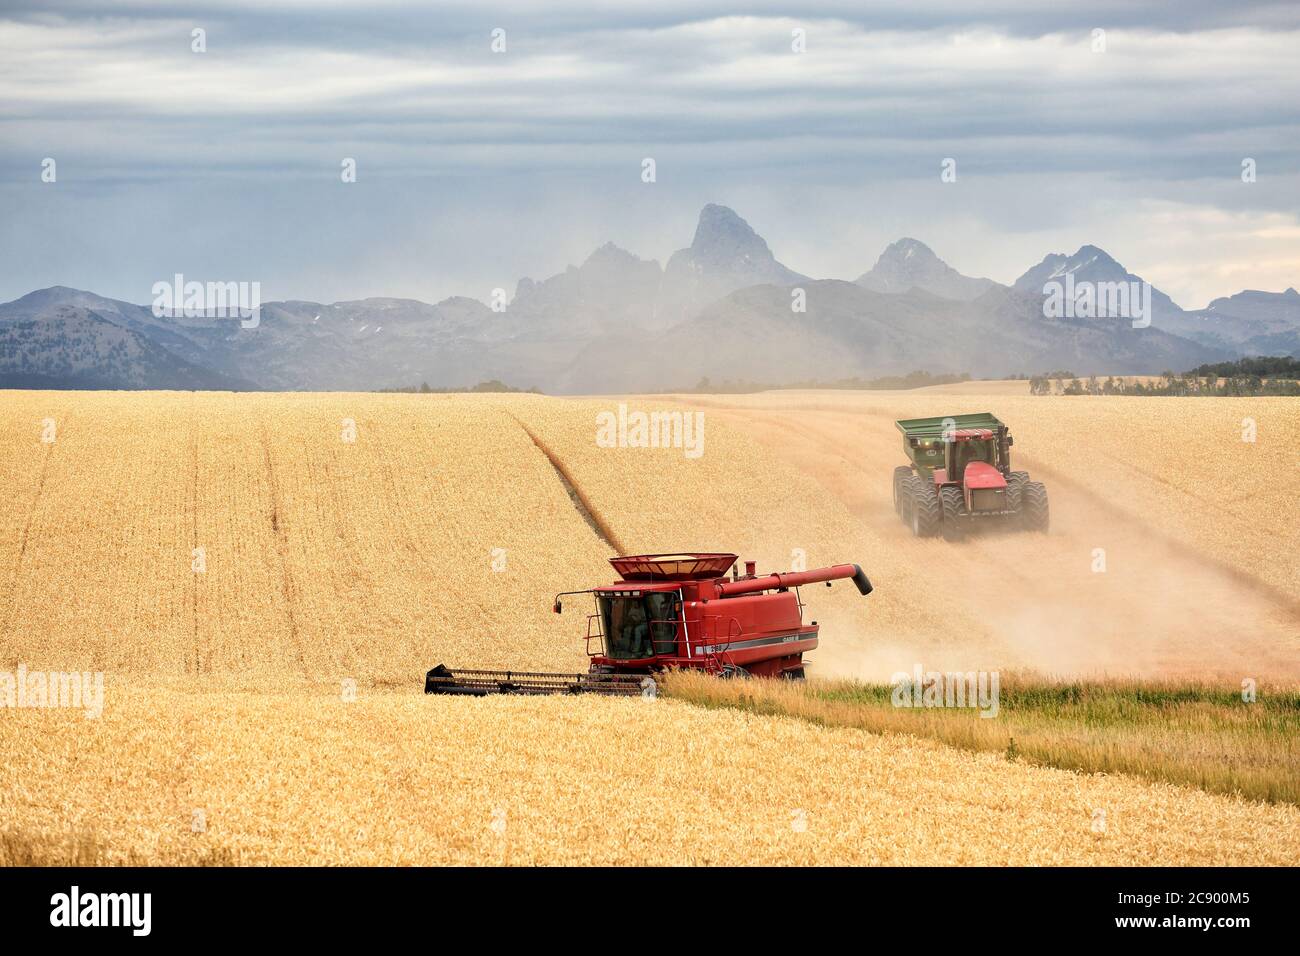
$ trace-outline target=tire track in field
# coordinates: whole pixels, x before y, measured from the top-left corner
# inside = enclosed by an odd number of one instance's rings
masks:
[[[298,665],[304,675],[309,676],[305,659],[305,653],[294,606],[298,603],[297,588],[293,580],[289,562],[287,534],[280,521],[280,494],[272,460],[269,439],[263,422],[260,436],[269,487],[271,508],[269,517],[280,565],[282,592],[285,602],[290,635]]]
[[[551,465],[570,499],[575,509],[597,536],[619,556],[627,553],[620,539],[594,506],[563,461],[521,420],[507,411]]]
[[[208,669],[211,669],[211,653],[205,654],[200,644],[206,644],[207,640],[201,641],[198,617],[198,601],[199,575],[191,570],[191,586],[190,590],[192,619],[192,644],[194,651],[195,673],[202,673],[204,659],[208,659]],[[191,428],[191,454],[192,472],[190,509],[191,515],[191,560],[198,547],[199,458],[198,441]]]
[[[0,629],[0,638],[7,636],[12,630],[13,618],[21,572],[29,541],[31,528],[43,494],[55,445],[54,441],[46,444],[45,454],[42,459],[40,472],[20,537],[18,550],[10,577],[9,595],[6,604],[3,625]]]

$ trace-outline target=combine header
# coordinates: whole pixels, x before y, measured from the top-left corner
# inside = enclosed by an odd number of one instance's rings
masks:
[[[1030,480],[1027,471],[1011,471],[1010,448],[1014,442],[1007,427],[989,412],[963,415],[897,421],[911,465],[896,467],[893,482],[894,510],[918,538],[942,534],[947,541],[960,539],[971,522],[992,520],[1015,521],[1028,530],[1047,531],[1049,523],[1048,491],[1042,483]]]
[[[499,693],[538,694],[568,693],[637,694],[654,690],[650,676],[667,668],[690,668],[725,677],[761,676],[800,679],[804,677],[803,655],[818,646],[818,622],[804,622],[800,586],[849,578],[864,597],[873,587],[857,564],[843,564],[814,570],[756,575],[754,562],[747,562],[744,575],[735,571],[736,555],[721,552],[620,557],[609,559],[621,580],[611,585],[556,595],[553,611],[561,614],[565,597],[589,593],[594,599],[594,612],[588,614],[586,640],[590,666],[586,674],[554,674],[499,671],[450,670],[441,664],[426,674],[425,692],[476,695]]]

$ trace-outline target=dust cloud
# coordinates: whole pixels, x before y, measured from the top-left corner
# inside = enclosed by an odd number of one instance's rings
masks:
[[[867,393],[849,407],[835,408],[836,396],[787,396],[765,408],[761,399],[718,400],[709,412],[730,427],[741,429],[827,489],[857,519],[864,539],[857,546],[877,558],[866,570],[877,587],[865,615],[839,603],[815,613],[823,627],[819,649],[810,656],[810,674],[882,681],[919,663],[928,670],[1020,670],[1058,677],[1128,677],[1197,679],[1238,684],[1245,678],[1289,683],[1300,679],[1300,608],[1239,569],[1228,568],[1115,509],[1108,500],[1074,482],[1054,482],[1051,473],[1038,468],[1033,476],[1048,484],[1053,525],[1046,535],[988,527],[959,542],[914,539],[894,514],[890,492],[892,468],[904,461],[887,400]],[[1111,500],[1129,500],[1142,489],[1106,487]],[[1019,464],[1035,472],[1031,458],[1021,454]],[[928,613],[931,624],[922,629],[914,623]]]

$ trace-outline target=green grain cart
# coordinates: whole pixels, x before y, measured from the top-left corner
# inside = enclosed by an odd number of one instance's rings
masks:
[[[990,413],[971,414],[896,421],[910,465],[896,467],[892,486],[895,511],[917,538],[942,534],[946,540],[959,540],[976,521],[1013,522],[1028,530],[1046,532],[1050,523],[1047,491],[1043,483],[1030,480],[1028,472],[1011,470],[1010,449],[1013,443],[1007,426]]]

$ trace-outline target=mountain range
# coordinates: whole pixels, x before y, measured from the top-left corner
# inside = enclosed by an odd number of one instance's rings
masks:
[[[1073,254],[1049,254],[1009,286],[957,272],[921,241],[906,237],[888,246],[871,268],[853,281],[808,278],[779,262],[766,241],[728,207],[711,204],[703,208],[690,246],[673,253],[664,266],[607,243],[583,262],[545,280],[520,279],[509,303],[500,311],[472,298],[454,297],[432,304],[406,299],[376,298],[327,304],[302,301],[264,303],[255,329],[231,319],[157,317],[150,308],[64,287],[42,289],[0,306],[0,387],[182,389],[362,390],[418,384],[457,387],[493,379],[559,394],[688,389],[701,379],[781,382],[862,378],[921,370],[993,377],[1068,368],[1080,375],[1160,373],[1248,355],[1300,355],[1300,293],[1247,290],[1189,312],[1152,287],[1150,328],[1134,328],[1127,319],[1050,316],[1044,307],[1044,284],[1143,282],[1104,251],[1086,244]]]

